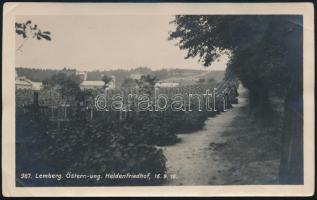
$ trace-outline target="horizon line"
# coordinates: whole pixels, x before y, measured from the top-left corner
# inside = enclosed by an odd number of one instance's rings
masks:
[[[15,69],[22,68],[26,69],[30,69],[49,70],[61,70],[65,69],[69,70],[84,71],[88,72],[95,71],[110,71],[123,70],[130,71],[135,70],[139,68],[147,68],[151,70],[151,71],[170,70],[177,70],[175,69],[183,70],[187,70],[206,71],[225,71],[226,69],[227,68],[221,69],[214,69],[211,67],[192,68],[171,67],[167,68],[163,67],[164,68],[152,69],[152,68],[147,66],[129,67],[130,68],[126,67],[105,69],[100,69],[96,68],[92,69],[85,70],[87,69],[80,69],[73,67],[68,67],[48,68],[34,67],[24,66],[22,67],[15,67]]]

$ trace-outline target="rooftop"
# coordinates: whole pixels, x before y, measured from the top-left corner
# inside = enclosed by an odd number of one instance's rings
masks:
[[[104,86],[104,81],[84,81],[79,85],[84,86]]]

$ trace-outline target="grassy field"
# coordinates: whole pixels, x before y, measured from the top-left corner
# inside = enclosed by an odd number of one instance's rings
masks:
[[[217,180],[222,180],[217,184],[278,184],[278,177],[280,160],[281,144],[281,134],[282,134],[280,121],[282,112],[281,105],[281,100],[277,98],[272,98],[273,109],[275,110],[274,123],[266,125],[255,119],[248,114],[248,106],[241,107],[240,113],[225,130],[222,134],[226,142],[222,143],[211,143],[210,146],[219,153],[216,153],[224,160],[230,162],[229,167],[218,173],[222,177],[219,177],[215,180],[211,180],[211,183],[219,182]]]

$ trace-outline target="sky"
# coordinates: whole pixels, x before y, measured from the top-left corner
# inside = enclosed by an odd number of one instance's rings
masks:
[[[31,39],[24,41],[21,36],[16,36],[16,48],[24,42],[23,46],[20,51],[16,51],[16,67],[40,68],[53,69],[69,68],[89,71],[94,70],[129,69],[144,66],[148,67],[154,70],[165,68],[204,69],[203,65],[199,63],[197,58],[184,59],[187,50],[180,50],[175,41],[168,41],[168,32],[175,29],[175,25],[169,23],[175,17],[168,15],[85,15],[57,15],[52,15],[48,16],[20,16],[16,18],[16,22],[25,22],[29,20],[36,24],[43,31],[51,31],[51,41]],[[219,62],[213,63],[207,70],[224,70],[227,62],[227,57],[222,57]]]

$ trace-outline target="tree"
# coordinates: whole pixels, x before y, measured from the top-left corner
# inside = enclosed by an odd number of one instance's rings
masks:
[[[15,25],[15,30],[17,34],[18,35],[23,37],[24,39],[23,43],[17,48],[17,51],[22,51],[22,48],[26,41],[30,38],[31,38],[39,40],[45,39],[43,40],[51,41],[50,32],[48,31],[42,31],[38,28],[37,24],[32,25],[32,22],[29,20],[24,23],[20,23],[16,22]]]
[[[146,67],[137,67],[139,68],[132,69],[131,72],[135,73],[146,74],[152,74],[153,72],[150,68]]]
[[[207,81],[203,78],[200,78],[197,82],[199,84],[203,84]]]
[[[102,78],[102,80],[104,83],[104,89],[108,87],[109,84],[112,80],[112,78],[106,75],[105,74]]]
[[[207,84],[212,85],[216,85],[217,81],[213,78],[210,78],[207,80]]]
[[[43,69],[27,68],[23,68],[17,67],[16,69],[18,76],[23,76],[33,81],[39,82],[43,82],[44,80],[48,79],[54,75],[55,74],[60,72],[64,73],[68,75],[74,75],[76,74],[76,70],[72,69],[65,69],[61,70],[53,69]]]
[[[162,70],[153,71],[153,75],[154,75],[158,78],[162,80],[163,79],[167,78],[169,75],[169,71],[165,69],[160,69]]]
[[[122,84],[122,87],[128,87],[126,88],[131,87],[136,87],[137,85],[137,84],[136,80],[135,80],[131,78],[126,78]]]
[[[56,89],[66,98],[67,102],[70,98],[74,98],[77,99],[80,94],[80,86],[79,86],[81,81],[78,75],[67,75],[64,73],[60,72],[47,79],[44,81],[43,82],[43,86],[44,84],[46,88],[47,87]]]
[[[141,80],[136,80],[137,82],[137,84],[140,89],[140,91],[144,93],[149,95],[151,97],[154,91],[155,85],[158,81],[157,77],[156,76],[148,75],[142,75],[140,79]]]
[[[285,99],[284,125],[280,175],[280,179],[281,183],[296,184],[303,182],[303,122],[302,118],[303,114],[303,85],[302,81],[303,71],[303,42],[302,29],[303,25],[302,16],[290,16],[286,15],[280,16],[247,16],[185,15],[178,15],[173,22],[176,26],[175,31],[171,32],[169,39],[178,41],[178,46],[182,49],[187,49],[187,54],[185,58],[195,57],[197,56],[204,66],[208,66],[223,54],[228,54],[230,57],[228,68],[238,77],[245,87],[249,89],[250,97],[250,111],[258,117],[263,117],[263,119],[269,119],[272,111],[269,99],[269,92],[273,91],[281,97]]]

